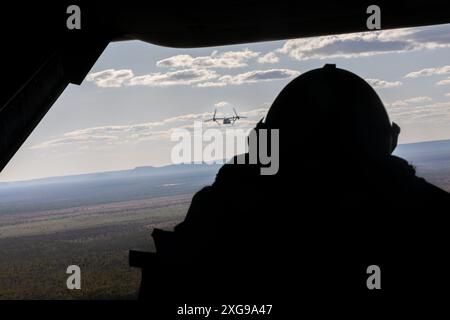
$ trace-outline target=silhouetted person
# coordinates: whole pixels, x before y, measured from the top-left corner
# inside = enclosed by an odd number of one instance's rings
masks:
[[[448,212],[450,198],[447,193],[416,176],[414,168],[404,160],[392,155],[400,129],[391,123],[382,102],[370,85],[353,73],[327,65],[323,68],[304,73],[286,86],[273,103],[264,122],[259,123],[257,129],[280,130],[280,167],[276,175],[261,175],[259,164],[226,164],[220,170],[213,185],[204,188],[195,195],[185,220],[176,227],[174,232],[154,231],[157,254],[143,271],[141,297],[176,303],[201,302],[282,304],[293,307],[310,300],[325,301],[352,299],[391,297],[399,295],[430,294],[419,290],[425,288],[433,289],[446,280],[446,247],[447,240],[444,214]],[[374,264],[381,268],[381,291],[368,290],[366,268]]]

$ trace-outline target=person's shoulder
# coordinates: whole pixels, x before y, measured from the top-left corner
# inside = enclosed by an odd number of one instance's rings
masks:
[[[216,176],[215,185],[218,184],[230,182],[230,181],[235,183],[239,182],[243,182],[246,178],[251,179],[259,175],[260,167],[256,164],[250,164],[249,160],[249,156],[246,152],[246,154],[237,155],[221,167]]]
[[[442,201],[448,204],[450,204],[450,194],[437,186],[429,182],[425,179],[421,177],[416,176],[414,180],[414,187],[416,194],[423,195],[421,196],[426,197],[433,201]]]
[[[424,178],[417,175],[415,167],[411,165],[408,161],[402,158],[395,156],[391,156],[389,163],[389,169],[398,179],[398,181],[402,181],[410,192],[411,193],[415,194],[420,198],[425,198],[428,200],[439,200],[443,201],[450,202],[450,194],[447,192],[429,182]]]
[[[414,166],[412,165],[406,160],[400,157],[396,156],[390,156],[387,162],[386,166],[389,172],[398,176],[412,178],[416,177],[416,170]]]

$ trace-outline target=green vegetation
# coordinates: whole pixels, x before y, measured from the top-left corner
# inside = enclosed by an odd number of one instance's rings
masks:
[[[185,195],[150,199],[137,203],[132,201],[88,207],[71,208],[71,212],[64,210],[60,213],[53,211],[43,211],[23,220],[0,224],[0,299],[136,299],[140,278],[140,270],[128,267],[128,249],[136,249],[150,251],[154,250],[151,233],[153,227],[169,229],[184,218],[192,195]],[[68,290],[66,286],[66,267],[73,263],[81,267],[82,290]]]
[[[193,167],[171,167],[170,168],[123,171],[70,177],[51,178],[40,181],[0,184],[0,299],[133,299],[137,297],[140,279],[140,270],[128,267],[128,250],[155,251],[150,232],[155,228],[169,229],[184,219],[193,194],[203,186],[212,183],[218,167],[192,171]],[[418,168],[418,174],[444,189],[450,192],[450,141],[399,145],[399,154],[412,162]],[[66,268],[73,264],[81,267],[81,290],[68,290],[66,286]]]

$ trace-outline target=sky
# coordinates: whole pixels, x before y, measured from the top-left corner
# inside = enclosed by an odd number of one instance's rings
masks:
[[[450,39],[450,25],[401,29],[227,46],[192,49],[167,48],[137,41],[111,43],[93,67],[80,86],[70,84],[0,175],[0,181],[11,181],[94,172],[129,169],[139,166],[159,166],[171,163],[171,151],[175,143],[169,137],[175,128],[192,128],[194,121],[202,121],[211,117],[216,108],[221,115],[232,115],[234,106],[239,114],[248,117],[235,123],[237,128],[248,129],[263,117],[277,95],[290,80],[307,71],[331,63],[360,75],[374,87],[382,99],[392,120],[399,124],[402,129],[400,143],[450,139]],[[207,127],[223,128],[214,123],[207,123]]]

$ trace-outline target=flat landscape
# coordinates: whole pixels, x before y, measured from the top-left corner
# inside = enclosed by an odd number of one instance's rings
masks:
[[[171,229],[184,218],[194,193],[212,182],[220,166],[194,165],[181,165],[158,168],[144,167],[129,170],[64,177],[59,177],[20,182],[0,183],[0,299],[136,299],[141,271],[128,267],[128,249],[154,251],[151,233],[153,228]],[[417,169],[418,175],[450,192],[450,141],[435,141],[414,144],[400,145],[396,153],[410,161]],[[66,267],[74,264],[80,266],[82,290],[68,290],[66,286]]]
[[[140,278],[140,270],[128,267],[128,249],[154,251],[151,233],[153,228],[171,229],[184,218],[194,193],[214,180],[218,166],[205,166],[201,168],[142,169],[74,177],[54,178],[27,182],[0,184],[0,299],[136,299]],[[81,268],[82,290],[68,290],[66,286],[66,267],[74,264]]]

